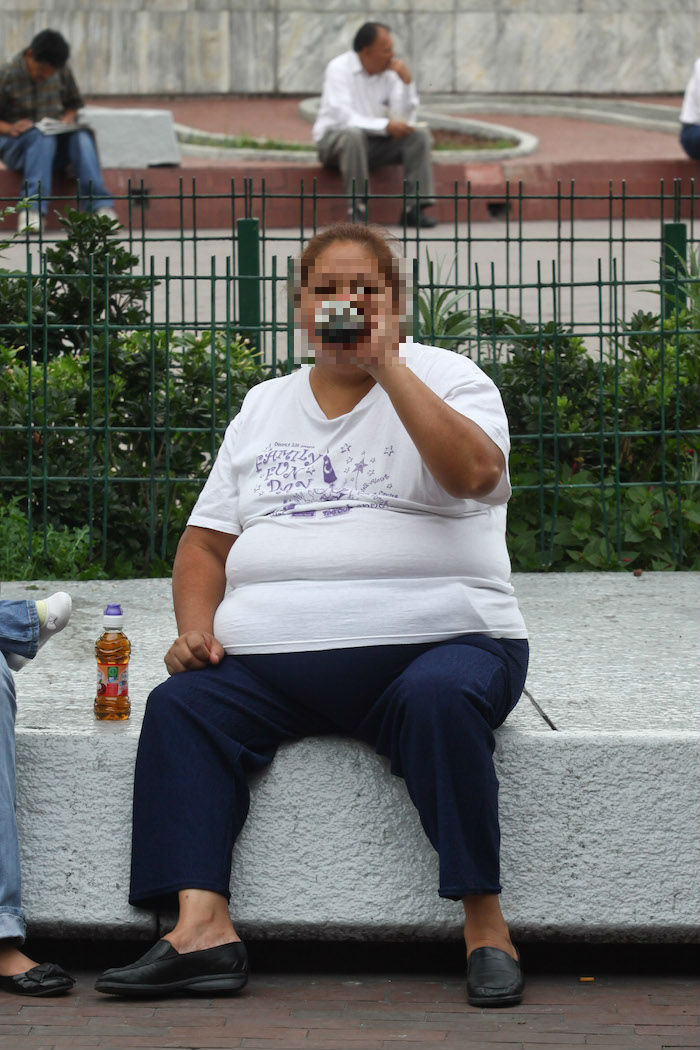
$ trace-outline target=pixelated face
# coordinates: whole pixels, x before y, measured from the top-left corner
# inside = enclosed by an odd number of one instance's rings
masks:
[[[307,335],[310,346],[314,348],[317,360],[338,364],[360,364],[367,355],[373,329],[386,311],[395,312],[392,303],[392,292],[380,270],[378,261],[371,251],[357,242],[337,241],[331,244],[318,256],[309,272],[307,283],[301,290],[300,301],[301,324]]]
[[[386,70],[394,57],[393,39],[389,31],[380,26],[377,32],[377,36],[372,44],[364,48],[360,53],[360,58],[363,66],[367,73],[374,75]]]
[[[31,49],[27,49],[25,53],[25,61],[30,78],[36,82],[41,82],[47,80],[58,71],[49,63],[37,61],[33,56]]]

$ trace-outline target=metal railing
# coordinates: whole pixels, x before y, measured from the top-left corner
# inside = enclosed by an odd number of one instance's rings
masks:
[[[3,496],[0,512],[0,571],[10,573],[166,572],[174,547],[225,428],[249,386],[270,374],[293,367],[300,357],[287,290],[294,252],[313,232],[323,203],[313,195],[279,196],[245,187],[215,201],[228,218],[217,230],[199,228],[196,214],[213,200],[194,192],[167,199],[181,210],[177,229],[148,229],[145,200],[129,194],[129,223],[117,238],[90,241],[85,228],[15,242],[5,249],[6,274],[0,276],[0,480]],[[691,567],[697,563],[699,457],[697,360],[700,355],[697,195],[659,189],[655,220],[631,218],[638,199],[610,192],[608,219],[579,219],[590,196],[577,196],[574,188],[545,199],[556,218],[531,221],[524,216],[543,200],[509,190],[501,203],[462,191],[454,196],[454,221],[432,230],[394,231],[408,265],[414,337],[468,354],[494,376],[511,417],[513,498],[509,514],[509,540],[515,568]],[[281,203],[293,203],[304,222],[293,232],[269,226],[266,215]],[[471,216],[489,202],[495,217],[478,221]]]

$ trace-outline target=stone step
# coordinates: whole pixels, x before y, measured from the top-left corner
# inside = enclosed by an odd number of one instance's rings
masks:
[[[694,941],[700,932],[698,823],[700,786],[697,776],[698,640],[698,575],[693,573],[595,574],[518,574],[513,581],[531,636],[532,662],[525,695],[497,735],[496,765],[501,785],[503,906],[517,938]],[[18,815],[22,845],[25,901],[35,935],[152,937],[169,920],[127,905],[132,775],[139,728],[148,692],[164,675],[162,655],[175,634],[168,580],[4,583],[2,597],[37,597],[61,588],[74,594],[74,612],[69,629],[17,675]],[[244,936],[289,938],[415,938],[460,936],[460,906],[437,898],[437,860],[425,837],[403,784],[369,748],[345,739],[309,739],[281,748],[271,768],[253,779],[251,813],[234,853],[232,910]],[[130,674],[133,714],[125,724],[96,723],[92,711],[95,676],[93,649],[105,604],[120,600],[133,650]]]

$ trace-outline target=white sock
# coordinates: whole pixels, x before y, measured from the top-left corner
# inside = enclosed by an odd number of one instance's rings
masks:
[[[40,626],[38,645],[40,649],[53,635],[61,631],[67,624],[70,618],[72,609],[72,598],[65,592],[57,592],[42,601],[36,603]],[[43,604],[44,610],[39,609]],[[45,613],[42,621],[42,612]]]
[[[53,635],[61,631],[67,624],[71,615],[72,605],[71,597],[65,592],[57,592],[46,599],[35,602],[39,621],[39,629],[38,648],[42,647]],[[29,662],[29,658],[12,653],[8,653],[6,657],[8,666],[14,671],[19,671]]]

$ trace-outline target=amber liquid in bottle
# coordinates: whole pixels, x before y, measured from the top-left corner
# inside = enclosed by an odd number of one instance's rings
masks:
[[[97,661],[97,692],[94,704],[94,712],[97,719],[104,720],[126,720],[130,714],[130,704],[128,692],[128,665],[131,648],[130,642],[124,633],[118,629],[107,630],[96,641],[95,650]]]

